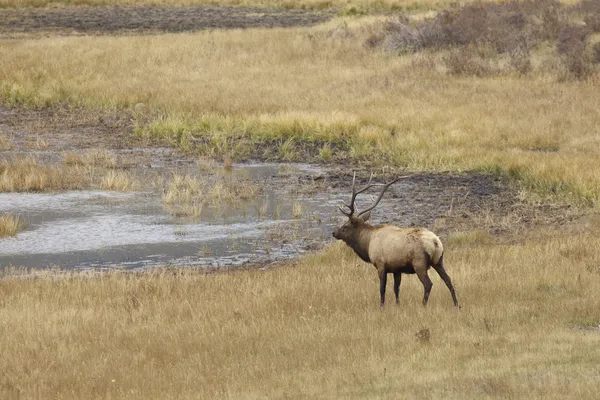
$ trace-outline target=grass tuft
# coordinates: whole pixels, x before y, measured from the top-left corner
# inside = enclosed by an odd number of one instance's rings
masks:
[[[128,174],[122,171],[118,171],[110,170],[104,176],[101,181],[100,185],[102,189],[107,190],[120,191],[124,191],[133,190],[135,187],[135,182],[133,178]]]
[[[293,205],[293,215],[295,219],[300,219],[304,213],[304,209],[301,203],[297,202],[294,202]]]
[[[0,217],[0,237],[15,236],[19,230],[23,229],[24,223],[19,216],[15,216],[8,214],[2,214]]]
[[[40,165],[37,160],[31,157],[24,157],[0,162],[0,192],[26,192],[30,191],[35,192],[51,190],[82,189],[89,186],[89,177],[88,173],[85,169],[76,167],[70,167],[64,169],[52,166]]]
[[[4,151],[11,150],[13,147],[14,146],[12,140],[8,137],[5,135],[1,135],[0,133],[0,151]]]

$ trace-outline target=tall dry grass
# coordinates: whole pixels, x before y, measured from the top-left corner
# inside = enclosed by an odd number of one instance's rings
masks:
[[[19,230],[23,227],[24,224],[20,217],[9,214],[2,213],[4,214],[0,214],[0,238],[10,236],[15,236]]]
[[[13,159],[0,162],[0,192],[19,192],[76,189],[82,189],[90,186],[90,171],[76,166],[69,166],[62,168],[58,166],[51,166],[39,163],[34,157],[18,157]]]
[[[372,267],[362,263],[344,245],[334,245],[322,254],[305,257],[293,265],[282,268],[207,274],[194,270],[168,269],[145,274],[51,274],[23,277],[6,273],[0,284],[0,398],[283,398],[528,398],[596,398],[600,372],[600,260],[598,235],[576,234],[571,237],[544,235],[512,245],[486,244],[448,247],[447,265],[463,308],[457,312],[442,281],[431,271],[434,286],[428,308],[421,307],[422,286],[414,276],[404,276],[401,289],[401,305],[379,309],[377,276]]]
[[[134,190],[137,186],[135,181],[130,175],[125,172],[121,171],[117,171],[111,170],[106,173],[102,178],[100,182],[100,187],[105,190],[120,191],[125,191]]]
[[[138,185],[133,176],[127,172],[114,170],[115,164],[114,160],[104,151],[92,151],[83,156],[72,153],[65,153],[63,159],[64,165],[53,165],[44,163],[31,156],[13,158],[0,161],[0,192],[38,192],[64,190],[73,190],[86,189],[95,187],[110,190],[126,191],[136,189]]]
[[[259,145],[234,146],[228,138],[248,137],[279,142],[281,149],[266,158],[301,159],[297,143],[316,142],[316,152],[326,143],[342,143],[349,157],[421,170],[484,170],[509,174],[521,180],[529,190],[552,196],[558,192],[574,201],[597,204],[600,197],[600,172],[594,161],[600,156],[598,142],[600,124],[598,78],[584,81],[560,81],[551,49],[534,55],[534,72],[527,75],[512,74],[486,78],[452,76],[446,73],[440,61],[444,54],[397,54],[369,48],[363,44],[380,20],[376,18],[338,20],[314,28],[233,30],[144,37],[80,37],[1,41],[0,50],[13,56],[0,59],[0,91],[6,103],[37,107],[64,102],[92,107],[130,107],[143,102],[151,115],[159,115],[148,123],[140,123],[137,130],[143,135],[169,138],[185,148],[193,146],[194,138],[202,137],[215,155],[234,154],[246,156]]]

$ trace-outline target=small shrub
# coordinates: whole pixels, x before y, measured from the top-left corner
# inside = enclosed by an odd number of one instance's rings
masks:
[[[473,47],[467,47],[452,51],[442,59],[451,74],[456,75],[476,76],[481,77],[490,76],[497,73],[497,72],[490,63],[490,61],[483,58],[475,51]]]
[[[360,16],[365,15],[368,13],[367,9],[362,8],[358,8],[355,6],[351,6],[339,12],[340,17],[341,16]]]
[[[381,39],[386,41],[385,46],[386,49],[400,52],[416,52],[422,49],[424,45],[418,29],[412,27],[406,23],[399,21],[391,21],[386,24],[386,29],[387,35]]]
[[[592,59],[594,63],[600,64],[600,42],[599,42],[595,44],[592,49]]]
[[[600,32],[600,2],[597,0],[582,0],[578,5],[574,7],[576,11],[584,15],[584,21],[589,29],[594,32]]]
[[[253,199],[259,192],[259,187],[247,182],[233,182],[231,183],[217,182],[210,191],[214,203],[218,203],[222,201],[225,201],[229,203],[234,203],[243,200]]]
[[[511,55],[509,62],[510,67],[517,72],[523,75],[528,74],[532,69],[532,64],[529,55],[521,52],[516,52]]]
[[[598,15],[590,15],[585,17],[584,20],[585,23],[587,28],[596,33],[600,31],[600,14]]]
[[[558,38],[557,50],[562,59],[567,71],[575,77],[579,79],[584,78],[590,74],[591,70],[591,66],[589,61],[586,56],[586,46],[588,37],[591,33],[590,29],[585,26],[566,25],[559,33]]]

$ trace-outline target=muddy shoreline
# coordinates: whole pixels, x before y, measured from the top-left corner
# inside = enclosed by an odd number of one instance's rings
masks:
[[[261,266],[292,259],[302,253],[319,250],[332,242],[330,231],[344,219],[335,206],[349,196],[353,169],[359,172],[358,184],[365,183],[371,170],[354,165],[304,165],[265,163],[261,160],[233,164],[231,171],[224,169],[221,161],[201,158],[196,154],[145,143],[133,135],[131,116],[114,112],[97,114],[68,109],[30,110],[0,107],[0,135],[8,144],[0,153],[0,162],[30,156],[46,165],[62,165],[66,152],[79,154],[100,149],[115,161],[113,168],[132,174],[141,183],[136,192],[145,193],[131,204],[138,205],[151,201],[139,211],[134,211],[133,215],[158,217],[158,224],[174,224],[184,228],[171,230],[166,240],[174,245],[167,248],[154,244],[139,251],[140,242],[109,243],[100,251],[93,248],[73,248],[62,255],[47,257],[48,265],[68,265],[69,254],[80,257],[82,265],[103,268],[127,264],[124,260],[137,253],[130,265],[137,268],[144,264],[144,255],[166,254],[167,258],[157,256],[151,265],[194,265],[198,267],[241,266]],[[561,226],[579,218],[579,212],[565,205],[532,204],[521,200],[514,185],[500,177],[478,173],[417,173],[391,187],[373,217],[374,223],[391,223],[404,226],[425,226],[435,231],[445,241],[462,232],[481,231],[494,241],[518,241],[519,235],[528,229]],[[165,182],[175,174],[194,176],[213,185],[233,179],[257,187],[257,198],[235,205],[219,206],[208,204],[203,211],[202,222],[182,220],[168,214],[160,200],[165,187],[155,182]],[[250,239],[242,237],[230,243],[220,244],[206,239],[206,229],[240,235],[226,223],[239,223],[242,230],[262,226]],[[99,215],[119,215],[142,232],[146,228],[114,207],[129,209],[134,205],[121,206],[102,200],[94,200],[89,204],[81,203]],[[55,235],[50,218],[40,212],[22,209],[29,214],[32,224],[30,230],[45,229]],[[0,263],[28,267],[26,258],[7,247],[4,252],[13,252],[13,264],[7,255]],[[300,216],[293,217],[293,202],[298,203],[303,211]],[[359,200],[359,207],[365,207],[375,194]],[[247,256],[238,257],[231,248],[237,248]],[[5,206],[6,210],[19,214],[19,208]],[[30,231],[21,237],[32,236],[27,240],[38,240]],[[376,180],[383,180],[381,170],[376,170]],[[168,253],[180,261],[170,263]],[[94,265],[94,257],[105,260]],[[6,198],[5,205],[16,201]],[[78,229],[83,230],[81,220]]]
[[[17,37],[25,35],[118,35],[174,33],[216,29],[272,28],[309,26],[324,22],[333,17],[335,12],[329,11],[295,10],[258,8],[201,6],[197,7],[175,7],[152,5],[140,6],[70,6],[35,8],[0,9],[0,37]]]

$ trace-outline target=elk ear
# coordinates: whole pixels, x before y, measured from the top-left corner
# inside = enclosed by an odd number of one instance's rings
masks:
[[[371,216],[371,212],[370,211],[366,213],[362,216],[360,217],[362,218],[364,222],[368,221]]]

